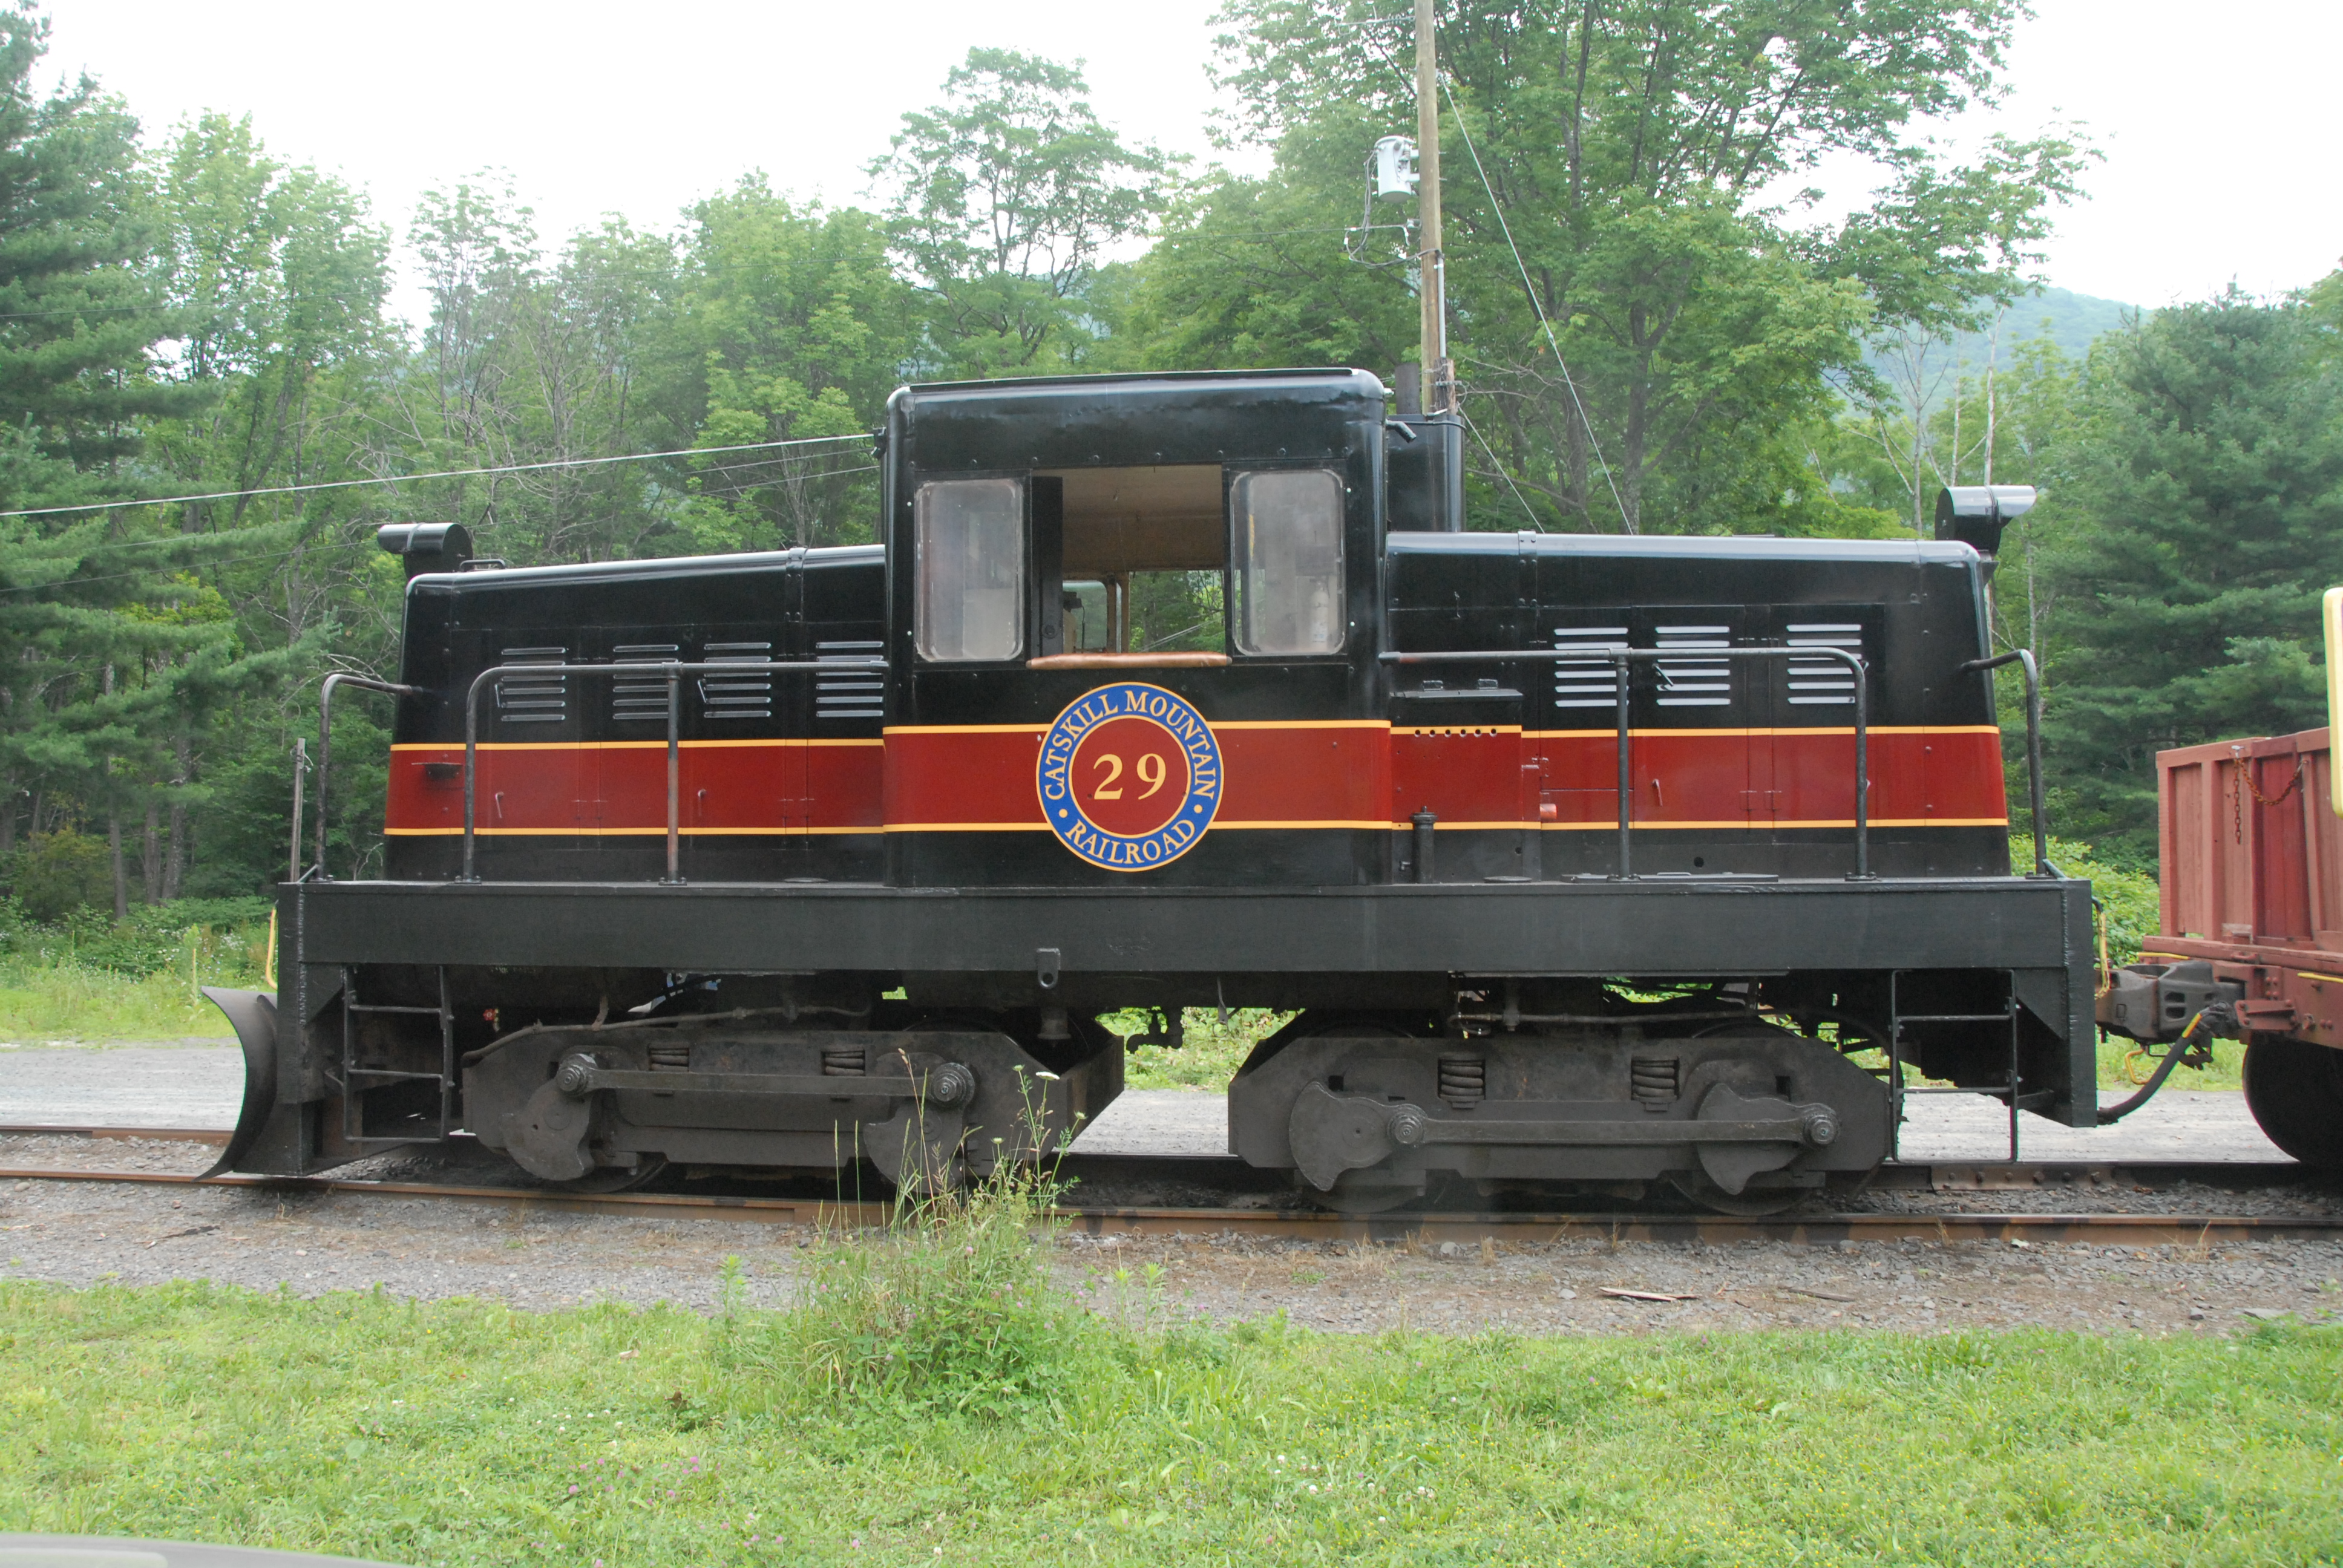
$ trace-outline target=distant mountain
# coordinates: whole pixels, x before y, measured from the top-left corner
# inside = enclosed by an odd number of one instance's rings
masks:
[[[1981,378],[1990,357],[2005,369],[2015,364],[2021,345],[2046,337],[2069,358],[2080,362],[2099,335],[2121,327],[2132,306],[2047,286],[2016,302],[2002,317],[1997,336],[1990,330],[1960,335],[1949,345],[1930,345],[1925,359],[1930,405],[1949,393],[1956,383]],[[1875,346],[1868,357],[1873,367],[1895,385],[1902,384],[1900,355],[1890,346]]]
[[[2067,357],[2081,360],[2097,337],[2123,326],[2124,317],[2134,307],[2060,288],[2046,287],[2016,302],[2004,317],[1998,336],[1999,363],[2006,366],[2016,345],[2046,336]],[[1989,356],[1988,334],[1965,334],[1955,346],[1955,357],[1982,370]]]

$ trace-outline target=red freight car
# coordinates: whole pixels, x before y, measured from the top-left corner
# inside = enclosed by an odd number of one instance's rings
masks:
[[[2271,1141],[2306,1163],[2343,1167],[2343,805],[2332,767],[2329,728],[2285,736],[2217,742],[2163,751],[2157,755],[2161,864],[2159,932],[2144,944],[2139,962],[2112,972],[2098,1001],[2099,1020],[2115,1032],[2152,1043],[2224,1035],[2247,1041],[2243,1077],[2248,1104]],[[2343,663],[2343,589],[2328,595],[2330,681]],[[2342,689],[2329,701],[2343,706]]]

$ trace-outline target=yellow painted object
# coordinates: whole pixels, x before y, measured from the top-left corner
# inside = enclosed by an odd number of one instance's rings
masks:
[[[2323,594],[2322,618],[2325,638],[2329,719],[2330,748],[2338,737],[2343,737],[2343,588],[2331,588]],[[2343,769],[2330,768],[2330,807],[2338,816],[2343,816]]]
[[[272,906],[266,941],[265,980],[266,989],[274,991],[277,987],[277,912]]]

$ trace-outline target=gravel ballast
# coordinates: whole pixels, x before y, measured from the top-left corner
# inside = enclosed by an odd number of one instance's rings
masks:
[[[1714,1246],[1578,1238],[1538,1244],[1400,1246],[1202,1235],[1194,1237],[1068,1237],[1058,1245],[1061,1275],[1095,1310],[1132,1322],[1272,1318],[1319,1330],[1611,1333],[1686,1329],[1885,1328],[1920,1332],[2030,1325],[2099,1332],[2224,1332],[2264,1320],[2343,1321],[2343,1239],[2166,1246],[1914,1241],[1807,1246],[1768,1241]],[[762,1222],[582,1214],[374,1194],[283,1192],[259,1188],[11,1180],[0,1183],[0,1274],[82,1287],[195,1279],[307,1295],[377,1289],[420,1300],[472,1295],[543,1310],[596,1300],[711,1308],[724,1259],[741,1259],[754,1302],[777,1306],[790,1301],[809,1230]],[[1916,1212],[2006,1211],[2315,1214],[2343,1212],[2332,1186],[2285,1183],[2237,1187],[2187,1183],[2148,1191],[2107,1184],[2047,1192],[1874,1191],[1835,1205]],[[0,1167],[194,1172],[216,1155],[210,1145],[161,1139],[0,1138]],[[1605,1289],[1688,1299],[1649,1301],[1604,1294]]]

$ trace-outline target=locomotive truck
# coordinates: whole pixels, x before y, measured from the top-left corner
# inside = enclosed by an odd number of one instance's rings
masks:
[[[468,1135],[549,1183],[628,1185],[666,1167],[803,1171],[864,1161],[914,1191],[1056,1150],[1119,1093],[1127,1040],[1102,1020],[1139,1012],[1148,1041],[1176,1043],[1183,1009],[1262,1008],[1288,1014],[1229,1084],[1229,1151],[1326,1205],[1370,1211],[1446,1188],[1680,1191],[1719,1210],[1772,1209],[1891,1157],[1909,1079],[1996,1097],[2010,1119],[2097,1120],[2090,890],[2042,858],[2012,869],[1988,596],[1999,532],[2030,491],[1946,491],[1933,539],[1866,540],[1465,531],[1459,422],[1400,407],[1363,370],[1060,377],[903,387],[888,405],[871,545],[518,568],[474,558],[459,525],[385,528],[408,574],[397,680],[329,680],[323,705],[354,684],[396,702],[379,876],[329,878],[322,859],[280,889],[280,990],[219,994],[248,1059],[246,1108],[220,1168],[289,1174]]]

